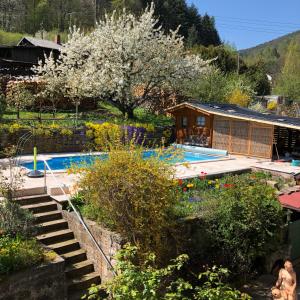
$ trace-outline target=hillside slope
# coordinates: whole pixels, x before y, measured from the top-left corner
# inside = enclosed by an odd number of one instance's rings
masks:
[[[291,41],[295,40],[297,39],[300,43],[300,30],[284,36],[283,36],[268,42],[264,43],[252,48],[241,50],[240,53],[243,58],[245,62],[250,64],[261,60],[265,61],[267,65],[267,69],[270,74],[276,77],[280,70],[284,61],[287,49]]]

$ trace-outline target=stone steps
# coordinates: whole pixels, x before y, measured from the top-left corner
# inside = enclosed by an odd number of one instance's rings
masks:
[[[48,247],[54,251],[58,254],[60,255],[74,251],[79,250],[80,248],[79,242],[77,240],[73,239],[69,240],[62,242],[48,245]]]
[[[68,222],[63,219],[57,219],[59,220],[55,220],[42,223],[39,224],[40,228],[39,228],[41,233],[46,233],[51,232],[55,230],[60,230],[67,229],[68,227]]]
[[[27,205],[39,203],[50,201],[52,200],[50,196],[47,194],[44,194],[40,195],[28,196],[18,197],[13,200],[20,205]]]
[[[36,219],[36,223],[39,224],[43,222],[47,222],[57,220],[62,219],[62,213],[57,210],[53,211],[49,211],[49,212],[38,213],[34,214],[34,215]]]
[[[93,273],[86,274],[79,277],[74,278],[69,280],[68,283],[68,291],[73,292],[71,291],[80,290],[85,290],[89,288],[92,284],[100,284],[101,281],[100,280],[99,274],[96,272],[91,272]]]
[[[58,230],[51,232],[38,235],[36,237],[39,241],[46,245],[48,245],[65,241],[72,239],[74,239],[74,235],[72,230],[68,229],[63,229],[65,230]]]
[[[81,249],[73,251],[60,255],[65,259],[67,265],[76,263],[81,262],[87,259],[86,252],[85,250]]]
[[[94,267],[92,262],[88,260],[86,260],[81,262],[72,264],[66,267],[65,273],[66,273],[67,278],[74,278],[85,275],[86,274],[94,272]]]
[[[56,202],[48,195],[39,195],[35,196],[20,197],[15,200],[20,204],[22,208],[27,209],[33,213],[36,219],[36,223],[39,227],[39,234],[35,237],[42,243],[65,259],[65,272],[67,280],[67,287],[68,295],[67,299],[78,300],[85,294],[87,289],[93,284],[99,284],[101,281],[99,274],[94,271],[94,266],[91,261],[87,260],[86,251],[81,248],[79,242],[75,239],[73,231],[68,228],[68,222],[64,220],[60,211],[58,210]]]
[[[22,205],[21,204],[22,208],[27,209],[33,213],[33,214],[37,213],[48,212],[52,211],[57,210],[57,205],[55,201],[47,201],[47,202],[31,204],[29,205]]]

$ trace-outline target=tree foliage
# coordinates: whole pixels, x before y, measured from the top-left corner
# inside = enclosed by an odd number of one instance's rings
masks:
[[[170,88],[175,89],[179,83],[188,81],[206,71],[208,62],[203,60],[198,55],[186,55],[182,36],[178,36],[177,31],[166,34],[157,25],[157,21],[154,17],[154,9],[152,5],[138,18],[124,10],[121,14],[114,13],[110,16],[106,15],[105,20],[100,22],[94,31],[84,36],[77,28],[73,30],[69,40],[63,48],[61,58],[56,64],[52,58],[47,59],[45,65],[41,61],[36,71],[49,85],[55,84],[58,77],[65,94],[77,101],[84,96],[91,96],[100,97],[110,102],[131,118],[133,117],[133,110],[147,101],[151,101],[151,92],[157,88]],[[55,76],[52,75],[55,70]]]
[[[19,116],[20,110],[24,109],[30,105],[34,102],[34,98],[32,94],[28,88],[27,87],[25,83],[20,81],[21,82],[16,82],[11,84],[9,88],[6,97],[7,106],[12,109],[15,109],[17,112],[17,117],[19,120]]]
[[[182,90],[184,95],[196,99],[198,99],[205,103],[229,103],[244,106],[248,105],[254,93],[251,82],[246,76],[233,73],[225,74],[217,69],[213,68],[210,71],[194,80],[184,85]]]
[[[296,40],[290,43],[282,71],[281,72],[275,88],[276,92],[285,96],[293,100],[300,100],[300,43]]]
[[[95,25],[95,19],[98,20],[104,16],[106,12],[110,13],[114,10],[122,11],[124,8],[139,16],[143,10],[151,4],[152,0],[33,0],[1,0],[0,7],[0,28],[6,31],[20,32],[24,32],[32,34],[43,31],[58,31],[63,32],[74,25],[89,30]],[[189,44],[219,45],[221,43],[220,38],[215,26],[214,19],[206,14],[202,16],[194,5],[190,6],[183,0],[166,0],[162,1],[158,0],[154,0],[155,6],[155,15],[160,19],[160,23],[165,31],[174,30],[180,25],[179,33],[189,40]]]

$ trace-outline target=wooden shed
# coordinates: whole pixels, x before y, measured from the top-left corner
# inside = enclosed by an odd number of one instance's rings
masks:
[[[300,152],[300,119],[253,111],[249,109],[229,104],[204,104],[197,101],[190,101],[177,105],[166,110],[166,112],[171,114],[175,117],[176,123],[176,135],[177,143],[183,144],[196,145],[204,147],[209,147],[226,150],[230,153],[251,156],[266,158],[272,158],[274,154],[278,156],[284,155],[288,152],[297,156]]]

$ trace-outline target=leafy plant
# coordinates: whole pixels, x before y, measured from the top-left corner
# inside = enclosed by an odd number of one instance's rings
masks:
[[[127,300],[189,300],[232,300],[237,299],[242,300],[251,299],[248,295],[240,293],[239,291],[232,288],[224,282],[229,273],[227,269],[214,267],[199,274],[198,279],[195,284],[186,280],[180,276],[180,272],[188,261],[188,256],[184,254],[179,256],[171,261],[168,265],[162,268],[157,267],[156,262],[156,256],[152,253],[148,253],[143,261],[137,261],[138,253],[137,248],[126,244],[124,248],[117,253],[116,259],[117,261],[116,268],[119,274],[108,282],[101,286],[92,286],[89,290],[88,294],[82,299],[100,299],[101,288],[106,290],[108,296],[104,299]]]
[[[226,178],[227,184],[234,185],[234,188],[228,188],[220,189],[217,194],[211,193],[209,198],[206,202],[206,208],[208,211],[206,218],[207,229],[210,233],[213,247],[220,250],[218,256],[223,258],[223,263],[236,273],[245,275],[255,269],[255,264],[257,260],[265,257],[271,251],[275,250],[280,240],[280,235],[283,225],[283,212],[280,204],[276,196],[274,188],[270,187],[264,180],[256,178],[255,174],[234,176]],[[211,211],[209,209],[211,202]]]
[[[142,252],[154,248],[157,254],[159,253],[165,241],[165,236],[170,229],[173,221],[172,208],[177,201],[177,197],[174,192],[173,167],[169,164],[160,160],[159,155],[144,159],[143,148],[131,144],[117,149],[112,149],[107,155],[107,159],[103,160],[96,160],[94,166],[82,169],[82,178],[79,185],[85,197],[85,200],[92,209],[92,213],[98,221],[118,232],[126,240],[140,247]]]
[[[0,229],[2,233],[13,237],[20,235],[23,237],[31,237],[37,232],[37,228],[34,224],[34,219],[33,215],[29,212],[21,208],[19,205],[12,201],[7,200],[3,200],[0,204]]]
[[[24,82],[15,82],[8,86],[8,87],[6,99],[7,100],[7,104],[9,107],[17,110],[17,117],[19,120],[20,114],[20,110],[21,110],[32,104],[34,100],[34,98],[32,94]]]
[[[25,239],[18,236],[14,237],[4,236],[0,236],[0,275],[6,275],[8,274],[36,264],[43,260],[43,249],[38,242],[34,239]]]

